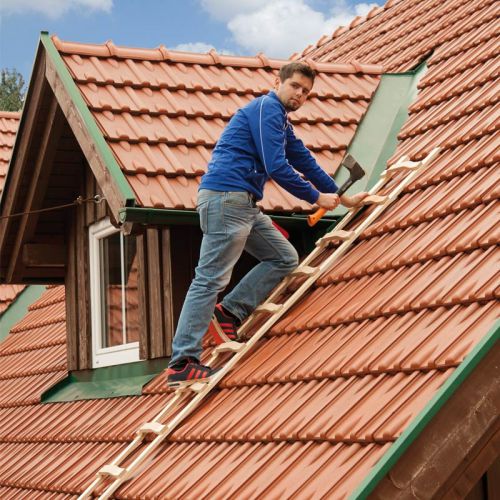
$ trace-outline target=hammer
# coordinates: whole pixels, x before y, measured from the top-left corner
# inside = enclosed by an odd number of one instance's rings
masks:
[[[362,178],[366,174],[362,168],[352,155],[347,154],[343,160],[341,164],[348,169],[350,175],[348,179],[339,189],[335,194],[342,195],[351,187],[353,183]],[[308,216],[308,225],[312,227],[320,220],[327,211],[328,210],[324,208],[320,208],[313,214]]]

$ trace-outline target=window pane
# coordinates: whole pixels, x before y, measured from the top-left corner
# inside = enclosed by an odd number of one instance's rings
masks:
[[[100,241],[101,251],[101,268],[102,292],[103,329],[102,347],[110,347],[123,344],[122,309],[121,272],[120,239],[120,233],[116,233]]]
[[[136,237],[124,236],[119,232],[100,240],[100,247],[101,269],[103,323],[102,327],[103,337],[101,341],[103,348],[116,346],[128,343],[139,341],[139,325],[137,275]]]

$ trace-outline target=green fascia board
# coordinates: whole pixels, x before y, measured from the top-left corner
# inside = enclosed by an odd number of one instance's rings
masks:
[[[427,425],[472,372],[500,338],[500,320],[496,320],[492,328],[466,357],[446,381],[427,405],[415,418],[374,467],[366,478],[350,497],[351,500],[365,500],[381,480],[391,469],[407,449],[420,435]]]
[[[103,160],[109,172],[110,176],[113,180],[121,193],[125,206],[132,206],[136,205],[136,198],[131,188],[97,124],[67,68],[52,40],[47,32],[41,32],[40,38],[41,42],[45,48],[47,54],[53,62],[66,90],[72,101],[78,110],[99,154]]]
[[[364,178],[356,182],[348,192],[351,194],[368,190],[376,184],[389,159],[395,152],[398,142],[397,135],[409,116],[408,109],[414,100],[418,91],[417,84],[428,68],[423,62],[414,70],[404,73],[390,74],[383,74],[381,80],[367,111],[357,129],[355,135],[348,148],[347,152],[353,156],[365,170],[366,174]],[[335,176],[335,181],[340,186],[348,177],[348,170],[340,167]],[[329,213],[336,215],[345,215],[348,211],[342,206]]]
[[[148,225],[199,225],[199,218],[198,213],[194,210],[153,209],[152,208],[128,207],[119,210],[119,219],[121,223],[130,222]],[[285,227],[302,227],[307,226],[307,215],[298,214],[286,215],[269,214],[272,219]],[[317,227],[327,227],[339,218],[330,218],[326,217],[318,222]]]
[[[100,399],[141,395],[143,386],[148,383],[165,369],[168,363],[168,358],[157,359],[100,368],[92,370],[85,370],[70,372],[66,378],[42,394],[41,403],[67,402],[79,400]]]
[[[43,294],[47,287],[40,285],[31,285],[26,287],[0,316],[0,341],[4,340],[7,336],[12,327],[24,318],[28,311],[28,307],[36,301]]]

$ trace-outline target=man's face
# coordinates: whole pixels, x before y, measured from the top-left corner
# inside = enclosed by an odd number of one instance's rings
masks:
[[[289,111],[295,111],[301,107],[307,99],[308,95],[311,90],[314,82],[308,77],[299,72],[295,72],[291,77],[282,82],[278,79],[276,85],[276,94],[288,112]]]

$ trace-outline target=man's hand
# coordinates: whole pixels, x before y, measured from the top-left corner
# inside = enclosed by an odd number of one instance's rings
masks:
[[[320,193],[316,203],[318,206],[327,210],[332,210],[336,208],[340,203],[340,198],[337,194],[331,193]]]
[[[361,192],[351,196],[345,195],[345,194],[340,197],[340,200],[343,205],[347,208],[351,208],[361,206],[362,202],[369,194],[368,192]]]

